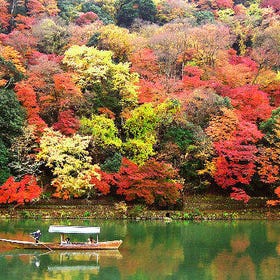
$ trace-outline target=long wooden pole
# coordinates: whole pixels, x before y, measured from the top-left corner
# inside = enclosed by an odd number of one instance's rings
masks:
[[[42,245],[48,249],[48,250],[53,251],[52,249],[42,242],[38,243],[38,244]],[[33,236],[31,237],[36,240]],[[37,243],[36,242],[36,244],[37,244]]]

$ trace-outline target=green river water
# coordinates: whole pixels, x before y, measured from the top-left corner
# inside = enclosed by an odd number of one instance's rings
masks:
[[[0,220],[0,238],[19,239],[28,239],[28,234],[35,230],[40,229],[43,234],[41,240],[46,241],[59,240],[59,235],[47,233],[49,224],[101,226],[100,240],[122,239],[123,243],[119,251],[89,252],[81,252],[12,250],[0,244],[0,279],[6,280],[45,279],[74,280],[92,279],[115,280],[121,279],[140,280],[152,279],[157,280],[173,279],[204,280],[239,280],[243,279],[256,280],[280,280],[280,223],[276,221],[241,221],[227,222],[223,221],[199,222],[157,222],[106,221],[80,221],[74,220],[54,221],[20,220],[16,221]],[[71,240],[86,240],[89,236],[72,235]]]

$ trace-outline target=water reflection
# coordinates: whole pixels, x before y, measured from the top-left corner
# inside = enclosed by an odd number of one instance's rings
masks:
[[[85,252],[51,252],[9,251],[1,249],[0,260],[0,275],[4,280],[27,279],[109,279],[115,280],[122,279],[132,280],[134,279],[219,280],[275,280],[280,278],[280,222],[205,222],[199,223],[185,222],[172,222],[168,224],[161,222],[143,222],[103,221],[99,223],[104,239],[124,239],[119,251]],[[29,232],[30,223],[27,228],[24,223],[14,224],[13,229],[2,227],[0,237],[23,239],[24,233]],[[44,239],[52,241],[51,237],[45,234]],[[44,231],[44,225],[40,226]]]
[[[74,251],[62,251],[58,252],[52,251],[42,252],[26,250],[14,250],[10,251],[1,252],[0,257],[4,259],[7,266],[14,269],[14,264],[17,264],[18,267],[29,266],[28,271],[32,271],[30,279],[36,279],[37,276],[41,279],[53,279],[54,275],[56,277],[60,276],[59,279],[65,279],[70,277],[64,277],[71,274],[71,277],[77,276],[78,278],[82,274],[89,276],[98,274],[100,269],[100,262],[104,266],[106,266],[106,261],[113,261],[118,259],[122,259],[122,256],[118,250],[102,251],[95,251],[97,252],[87,251],[82,252]],[[82,279],[81,277],[76,279]]]

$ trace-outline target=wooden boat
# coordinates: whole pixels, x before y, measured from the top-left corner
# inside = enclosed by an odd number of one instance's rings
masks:
[[[38,242],[38,243],[30,241],[15,240],[9,239],[1,239],[0,237],[0,242],[4,242],[15,248],[28,249],[32,249],[65,250],[117,250],[124,241],[120,240],[107,241],[99,242],[98,237],[99,232],[100,234],[100,227],[94,227],[72,226],[59,226],[53,225],[48,228],[50,233],[61,233],[61,242]],[[87,242],[65,242],[65,234],[97,234],[96,241],[91,243]]]

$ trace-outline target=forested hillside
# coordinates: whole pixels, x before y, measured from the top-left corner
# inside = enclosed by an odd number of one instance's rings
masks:
[[[25,203],[41,197],[74,198],[97,198],[103,196],[119,197],[128,201],[140,201],[157,206],[169,206],[178,202],[183,194],[202,193],[217,193],[248,202],[251,196],[271,196],[270,205],[280,204],[280,0],[49,0],[0,0],[0,186],[0,203]]]

